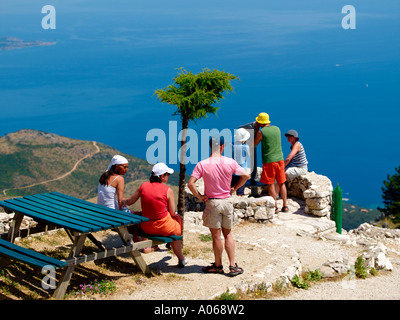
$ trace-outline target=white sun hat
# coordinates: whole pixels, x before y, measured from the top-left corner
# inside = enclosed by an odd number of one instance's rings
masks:
[[[109,165],[108,166],[106,171],[110,170],[110,169],[113,165],[122,164],[127,164],[128,162],[128,160],[124,157],[120,155],[114,155]]]
[[[173,169],[169,168],[166,164],[162,163],[158,163],[153,166],[152,171],[153,172],[155,176],[160,176],[166,173],[172,174],[174,171]]]
[[[250,134],[247,130],[243,128],[238,128],[240,129],[237,129],[234,136],[234,140],[237,141],[241,142],[249,140]]]

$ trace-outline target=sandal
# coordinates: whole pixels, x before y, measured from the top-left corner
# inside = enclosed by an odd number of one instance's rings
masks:
[[[142,252],[148,254],[146,253],[150,253],[155,252],[160,250],[159,246],[157,244],[156,246],[144,248],[142,251]]]
[[[187,263],[188,263],[188,259],[186,258],[183,260],[179,260],[178,265],[179,268],[184,268]]]
[[[281,210],[283,212],[288,212],[289,210],[289,208],[287,206],[283,206]]]
[[[228,275],[232,277],[235,276],[236,276],[243,273],[244,271],[244,269],[238,266],[236,262],[235,265],[236,266],[229,266],[229,269],[230,271]]]
[[[280,210],[276,207],[275,210],[275,214],[279,213]]]
[[[201,268],[204,273],[211,273],[222,274],[224,273],[223,266],[216,266],[215,263],[213,263],[209,266]]]

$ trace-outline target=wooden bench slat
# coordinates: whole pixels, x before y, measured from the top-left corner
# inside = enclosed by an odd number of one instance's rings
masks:
[[[139,243],[133,243],[130,245],[123,246],[116,248],[109,248],[104,250],[104,251],[87,254],[82,254],[76,257],[66,259],[66,263],[69,265],[75,265],[90,261],[94,261],[106,258],[113,256],[117,256],[125,253],[129,253],[135,250],[143,249],[152,245],[151,239],[146,241],[142,241]]]
[[[142,232],[140,232],[137,234],[141,237],[146,238],[163,243],[169,243],[176,240],[182,240],[182,236],[174,236],[176,235],[168,236],[159,236],[146,234]]]
[[[7,256],[14,258],[35,266],[42,267],[47,266],[45,265],[50,265],[61,268],[66,266],[67,262],[56,259],[37,252],[32,250],[27,249],[7,241],[0,239],[0,253]]]
[[[31,197],[39,198],[47,202],[52,202],[58,205],[63,206],[67,208],[73,208],[74,211],[82,213],[86,215],[91,219],[94,219],[106,223],[117,226],[121,226],[125,221],[124,217],[116,216],[112,216],[106,215],[102,212],[100,212],[97,207],[95,211],[93,208],[79,207],[75,201],[60,197],[56,195],[50,194],[40,194],[38,195],[34,195]]]
[[[41,213],[34,210],[31,210],[21,206],[21,205],[10,203],[10,200],[5,200],[8,202],[4,202],[0,201],[0,205],[5,208],[18,213],[22,214],[26,214],[31,217],[38,221],[44,222],[44,223],[48,224],[49,222],[53,224],[58,227],[62,227],[62,228],[66,227],[69,229],[83,233],[87,233],[90,232],[90,229],[73,223],[70,223],[46,216],[47,217],[43,217]]]
[[[100,226],[102,229],[107,228],[110,226],[117,227],[121,225],[120,223],[115,223],[109,220],[106,220],[93,214],[89,216],[84,212],[80,210],[75,210],[74,206],[59,202],[55,200],[51,199],[47,199],[45,200],[40,197],[40,195],[35,196],[25,196],[24,198],[43,206],[57,210],[61,210],[69,213],[73,217],[77,219],[77,220],[81,220],[87,222],[91,222],[92,224]]]
[[[95,210],[101,210],[105,214],[109,214],[113,217],[115,217],[115,214],[122,217],[126,218],[129,220],[135,219],[140,220],[142,222],[149,221],[149,219],[145,217],[138,215],[133,214],[124,212],[119,210],[109,208],[98,204],[75,198],[71,196],[67,195],[57,192],[51,192],[53,193],[43,194],[44,195],[50,195],[57,196],[60,198],[71,200],[74,202],[74,205],[77,205],[77,201],[78,202],[88,207],[93,207],[97,209]],[[136,220],[135,221],[134,223],[136,223]]]
[[[43,208],[43,206],[39,206],[35,203],[26,199],[22,198],[17,198],[19,199],[5,200],[5,202],[12,203],[40,213],[42,215],[56,219],[62,223],[61,221],[69,223],[73,223],[81,226],[86,228],[90,231],[99,231],[103,229],[98,226],[88,223],[81,221],[79,221],[67,213],[62,211],[54,212],[46,208]]]
[[[137,215],[132,214],[128,214],[120,210],[111,209],[104,206],[98,205],[94,206],[92,205],[96,205],[83,200],[76,201],[80,199],[75,199],[71,200],[67,198],[52,194],[44,194],[44,196],[53,198],[66,203],[73,203],[74,206],[79,207],[90,211],[95,210],[100,213],[106,218],[119,223],[123,225],[127,225],[139,223],[143,219],[139,219]]]

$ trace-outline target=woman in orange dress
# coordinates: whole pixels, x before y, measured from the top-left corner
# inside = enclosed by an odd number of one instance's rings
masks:
[[[153,166],[152,173],[149,181],[144,183],[135,191],[131,197],[122,202],[127,205],[133,205],[139,198],[141,199],[142,215],[150,219],[149,221],[141,223],[141,227],[144,232],[148,234],[161,236],[182,235],[182,220],[180,216],[175,213],[175,205],[174,194],[171,188],[166,185],[169,177],[174,171],[163,163],[159,163]],[[176,240],[171,243],[172,248],[179,261],[178,267],[183,267],[187,262],[182,252],[182,240]],[[145,252],[150,250],[145,248]]]

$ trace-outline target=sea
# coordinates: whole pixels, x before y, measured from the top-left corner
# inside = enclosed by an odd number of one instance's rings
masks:
[[[234,92],[225,94],[216,114],[189,124],[192,145],[199,143],[203,130],[233,130],[253,121],[260,112],[268,113],[272,124],[281,128],[284,157],[290,152],[290,146],[283,134],[292,128],[298,132],[309,162],[309,170],[329,177],[334,187],[339,185],[346,201],[369,208],[382,206],[382,183],[400,164],[400,153],[398,144],[400,107],[400,2],[396,0],[348,0],[302,0],[261,1],[213,0],[194,1],[172,0],[117,0],[112,2],[103,0],[0,0],[0,40],[16,38],[26,42],[55,43],[51,45],[38,45],[9,50],[0,47],[0,136],[23,129],[34,129],[82,140],[93,140],[107,144],[125,153],[144,159],[163,161],[179,172],[176,153],[179,148],[180,117],[174,114],[177,107],[160,102],[154,94],[155,90],[172,85],[180,67],[197,74],[206,68],[221,70],[235,75],[240,79],[232,81]],[[187,168],[189,175],[196,162],[208,155],[193,148]],[[167,149],[153,152],[158,143],[164,143]]]

